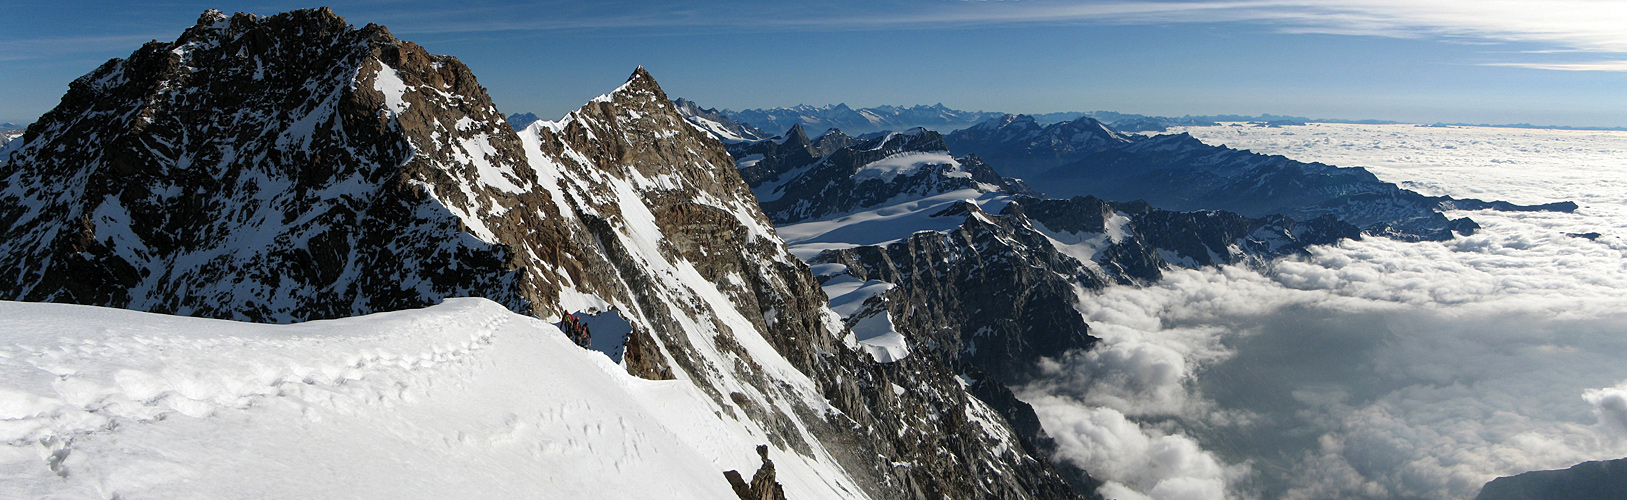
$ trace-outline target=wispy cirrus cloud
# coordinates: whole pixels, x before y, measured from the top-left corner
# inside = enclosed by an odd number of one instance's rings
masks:
[[[1627,72],[1627,60],[1609,60],[1601,61],[1574,63],[1540,63],[1522,62],[1500,63],[1487,63],[1482,65],[1493,66],[1518,67],[1536,69],[1567,71],[1594,71]]]
[[[1401,0],[1224,0],[1083,2],[1079,1],[892,1],[857,4],[838,2],[783,4],[740,3],[688,4],[680,6],[613,4],[584,9],[510,9],[502,16],[480,16],[461,21],[438,15],[420,23],[406,17],[402,32],[437,33],[504,30],[543,32],[634,29],[724,31],[797,31],[822,32],[1028,25],[1108,24],[1116,25],[1241,23],[1289,34],[1325,34],[1438,40],[1453,43],[1523,43],[1547,46],[1539,52],[1627,53],[1627,3],[1611,0],[1443,0],[1424,2]],[[1558,70],[1625,71],[1617,61],[1551,63],[1542,61],[1514,61],[1492,65]]]
[[[128,50],[150,40],[166,38],[166,35],[152,34],[135,35],[86,36],[76,37],[54,37],[0,40],[0,61],[14,61],[51,58],[67,54],[116,50]],[[175,35],[171,33],[168,38],[173,39]]]
[[[1627,3],[1614,0],[1437,0],[1426,2],[1406,0],[1269,0],[1085,1],[1081,0],[973,1],[883,0],[859,3],[840,1],[782,3],[727,0],[695,3],[610,2],[571,2],[495,3],[473,0],[452,9],[436,6],[363,3],[339,6],[356,22],[381,22],[400,34],[471,34],[488,33],[531,34],[607,32],[623,37],[630,30],[655,34],[769,32],[825,32],[1045,25],[1245,24],[1274,32],[1439,40],[1452,43],[1519,43],[1536,45],[1527,54],[1571,53],[1571,61],[1519,60],[1493,62],[1489,65],[1570,71],[1627,71],[1615,55],[1599,61],[1576,61],[1576,54],[1627,54]],[[36,58],[76,52],[95,52],[164,36],[147,33],[70,38],[0,40],[0,59]]]

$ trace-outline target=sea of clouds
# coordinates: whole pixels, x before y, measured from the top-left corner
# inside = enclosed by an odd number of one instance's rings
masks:
[[[1263,270],[1233,267],[1172,271],[1156,286],[1081,292],[1080,309],[1104,343],[1090,352],[1068,354],[1041,364],[1048,377],[1019,390],[1060,444],[1059,455],[1109,482],[1101,492],[1119,499],[1302,498],[1471,498],[1492,478],[1531,470],[1561,468],[1583,461],[1627,457],[1627,250],[1627,133],[1474,128],[1313,124],[1305,127],[1197,127],[1184,130],[1207,142],[1343,166],[1366,166],[1382,178],[1427,193],[1531,203],[1571,200],[1582,206],[1576,213],[1455,212],[1485,226],[1478,234],[1443,242],[1402,243],[1378,237],[1315,248],[1306,256],[1278,261]],[[1597,239],[1572,236],[1597,231]]]

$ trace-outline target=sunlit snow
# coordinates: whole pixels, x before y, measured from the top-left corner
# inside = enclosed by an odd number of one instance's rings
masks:
[[[720,471],[750,466],[749,451],[762,438],[730,432],[705,395],[685,381],[650,381],[632,377],[601,353],[575,347],[555,327],[482,299],[453,299],[431,308],[293,325],[265,325],[161,315],[74,305],[0,302],[8,336],[0,351],[0,497],[243,498],[724,498],[733,495]]]

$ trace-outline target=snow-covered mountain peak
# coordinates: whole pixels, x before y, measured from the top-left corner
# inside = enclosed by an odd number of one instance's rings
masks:
[[[283,323],[425,307],[456,297],[484,297],[514,312],[549,320],[577,310],[613,311],[630,326],[621,369],[647,378],[676,379],[702,397],[683,403],[733,438],[695,445],[703,468],[755,464],[758,456],[729,442],[769,443],[782,484],[796,498],[980,497],[1015,491],[1017,497],[1058,496],[1067,490],[1060,477],[934,359],[903,355],[902,344],[863,347],[765,217],[722,144],[687,121],[647,71],[635,70],[625,84],[561,118],[513,131],[465,65],[395,38],[381,27],[355,28],[325,10],[261,16],[241,15],[189,32],[187,40],[151,44],[76,81],[58,107],[45,115],[0,163],[0,278],[5,299],[90,304],[183,315]],[[64,442],[62,453],[87,457],[105,450]],[[39,468],[52,478],[48,457],[17,466]],[[169,441],[129,441],[164,451]]]

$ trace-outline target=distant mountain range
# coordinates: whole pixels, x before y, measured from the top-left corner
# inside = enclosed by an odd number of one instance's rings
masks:
[[[1253,218],[1281,214],[1301,221],[1331,216],[1354,225],[1366,233],[1404,240],[1442,240],[1473,232],[1479,226],[1468,218],[1448,219],[1442,212],[1458,209],[1573,211],[1577,206],[1569,201],[1524,207],[1503,202],[1426,196],[1380,180],[1364,169],[1303,162],[1283,157],[1205,144],[1187,134],[1148,136],[1124,133],[1090,115],[1048,124],[1028,115],[1000,115],[944,135],[917,128],[903,134],[915,138],[932,137],[929,146],[906,146],[903,150],[939,152],[966,165],[989,165],[993,170],[977,183],[1005,186],[1006,192],[1040,193],[1054,197],[1093,196],[1116,202],[1145,201],[1158,208],[1179,211],[1225,210]],[[802,181],[775,179],[782,173],[832,162],[879,161],[867,148],[842,156],[859,142],[870,141],[878,151],[900,134],[880,132],[853,136],[833,127],[817,139],[811,139],[804,124],[796,121],[783,136],[731,148],[748,183],[753,185],[766,212],[777,222],[792,222],[825,216],[827,203],[847,210],[851,204],[889,198],[883,194],[855,197],[860,183],[827,189],[822,182],[800,188]],[[1270,127],[1300,124],[1295,117],[1264,115],[1256,117],[1182,117],[1179,122],[1196,124],[1206,118],[1233,119],[1251,118]],[[1162,125],[1155,117],[1100,113],[1105,118],[1117,118],[1119,124]],[[780,191],[796,188],[818,191],[826,194],[783,197]],[[705,129],[693,116],[686,116],[692,126]],[[960,170],[969,177],[979,175],[976,170]],[[1002,175],[1021,179],[1001,182]],[[836,108],[803,108],[828,111]]]
[[[1053,197],[1092,195],[1115,201],[1144,200],[1157,207],[1177,211],[1225,210],[1256,218],[1279,213],[1303,221],[1328,214],[1360,227],[1364,232],[1405,240],[1449,240],[1453,233],[1470,234],[1479,226],[1467,218],[1448,220],[1441,212],[1454,209],[1488,209],[1519,211],[1574,211],[1577,207],[1571,201],[1524,207],[1502,202],[1427,196],[1382,181],[1361,167],[1340,167],[1206,144],[1186,133],[1151,136],[1122,134],[1092,117],[1042,126],[1029,116],[1007,115],[944,136],[948,148],[958,154],[976,154],[1006,174],[1021,178]]]
[[[9,122],[0,123],[0,145],[3,145],[15,138],[20,137],[25,131],[26,125],[20,125]]]
[[[906,130],[919,127],[946,133],[1009,114],[1001,112],[954,110],[940,103],[932,106],[919,105],[907,107],[889,105],[865,108],[852,108],[844,104],[817,106],[804,105],[766,109],[722,110],[720,114],[734,121],[772,131],[787,130],[793,125],[800,124],[808,130],[821,131],[833,128],[849,133],[861,134],[886,130]],[[1189,115],[1174,117],[1134,114],[1100,110],[1057,112],[1027,115],[1043,126],[1088,117],[1108,124],[1121,132],[1161,132],[1172,126],[1212,126],[1222,122],[1254,122],[1269,125],[1299,125],[1309,122],[1379,124],[1397,124],[1403,122],[1375,120],[1314,119],[1303,117],[1270,114],[1252,115]]]
[[[855,109],[843,104],[820,106],[800,105],[787,108],[753,109],[737,111],[723,110],[722,114],[733,120],[768,130],[782,131],[799,124],[809,130],[820,131],[834,128],[850,133],[865,133],[886,130],[904,130],[919,127],[942,131],[962,128],[1000,114],[992,112],[953,110],[939,103],[931,106],[919,105],[910,107],[888,106]]]
[[[918,127],[946,133],[1010,114],[1002,112],[955,110],[940,103],[935,105],[897,106],[887,105],[855,109],[841,103],[833,105],[815,106],[803,104],[797,106],[740,110],[706,109],[707,120],[716,122],[731,121],[737,126],[769,133],[756,138],[718,136],[726,142],[762,139],[797,125],[818,133],[835,128],[849,134],[863,134],[884,131],[907,130]],[[1308,123],[1379,124],[1407,124],[1401,121],[1365,119],[1317,118],[1266,113],[1257,115],[1222,114],[1210,115],[1156,116],[1100,110],[1025,114],[1041,126],[1087,117],[1102,122],[1120,133],[1165,132],[1169,127],[1188,126],[1215,126],[1222,122],[1248,122],[1266,126],[1290,126]],[[1627,130],[1627,127],[1581,127],[1534,125],[1526,123],[1502,124],[1437,123],[1424,126],[1464,126],[1569,130]],[[517,113],[507,117],[517,130],[541,118],[532,113]],[[680,98],[674,101],[679,108],[696,105],[691,101]],[[685,110],[686,116],[698,116],[701,109]],[[690,120],[705,130],[706,125]]]

